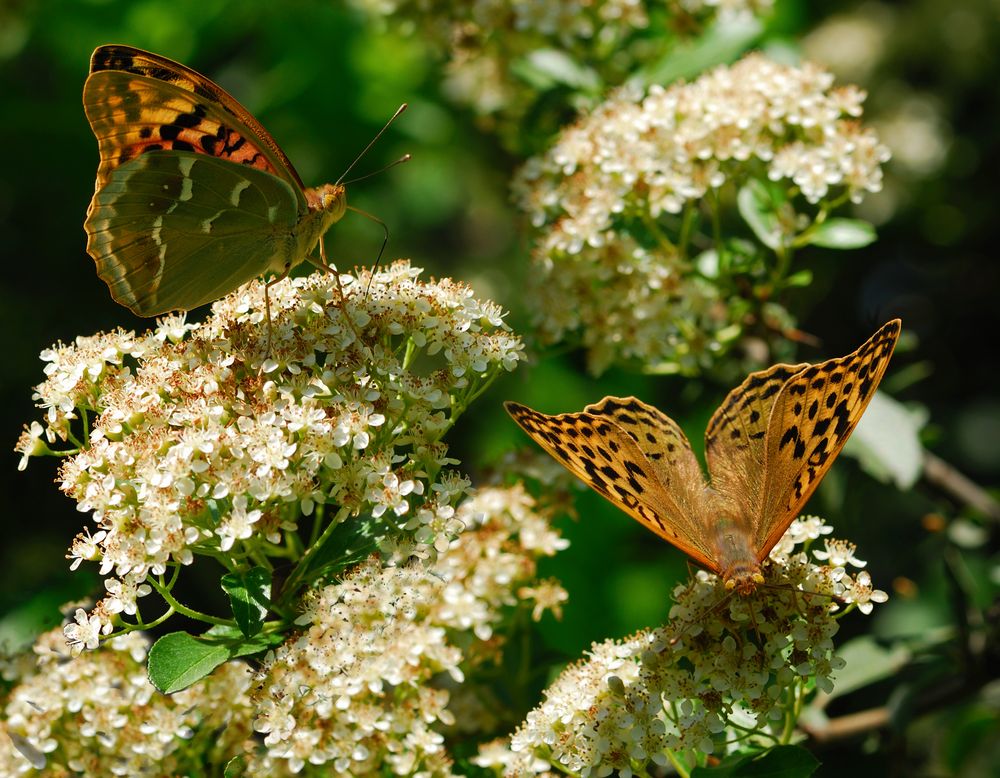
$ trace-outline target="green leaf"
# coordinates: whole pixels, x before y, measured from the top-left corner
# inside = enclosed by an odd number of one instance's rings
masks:
[[[249,570],[229,573],[222,577],[221,584],[229,597],[234,618],[245,636],[251,637],[259,632],[270,607],[271,573],[263,567],[256,567]]]
[[[668,84],[680,78],[691,78],[716,65],[731,62],[753,45],[763,31],[763,25],[758,19],[748,16],[721,21],[690,41],[671,46],[668,55],[639,72],[638,76],[643,84]]]
[[[784,279],[784,287],[806,287],[810,286],[813,280],[813,271],[806,269],[797,272],[789,276]]]
[[[844,453],[857,459],[865,471],[882,482],[892,482],[901,490],[907,490],[913,486],[922,473],[924,453],[919,434],[928,419],[927,411],[921,408],[911,409],[898,402],[883,392],[877,391],[844,449]]]
[[[383,539],[394,530],[384,516],[380,519],[359,516],[341,524],[334,528],[326,539],[323,545],[306,564],[306,568],[299,574],[299,581],[308,583],[319,579],[328,580],[348,567],[357,564],[372,554]]]
[[[216,643],[226,645],[232,658],[258,654],[283,642],[285,638],[284,633],[276,632],[259,633],[248,639],[244,637],[242,631],[238,628],[226,625],[216,625],[204,633],[200,638]]]
[[[696,767],[691,773],[691,778],[807,778],[813,774],[821,763],[808,751],[800,746],[779,746],[762,753],[736,755],[726,758],[719,766],[710,768]]]
[[[147,675],[156,688],[165,693],[172,693],[185,688],[205,677],[221,664],[231,659],[260,653],[282,642],[285,636],[279,633],[261,633],[248,640],[238,628],[218,624],[200,636],[193,636],[185,632],[170,633],[156,641],[150,650],[147,665]]]
[[[777,209],[781,203],[775,199],[774,193],[763,182],[753,179],[739,190],[737,197],[738,209],[744,220],[762,243],[773,250],[782,246],[783,235]]]
[[[229,659],[231,655],[227,646],[217,643],[208,642],[184,632],[176,632],[164,636],[155,642],[149,653],[147,669],[149,679],[162,693],[172,693],[185,688],[211,673],[214,669]]]
[[[837,649],[837,654],[845,660],[846,666],[836,673],[834,690],[828,695],[828,699],[839,697],[894,675],[911,660],[911,652],[903,646],[888,648],[882,646],[869,636],[862,636],[846,643]]]
[[[859,219],[833,218],[827,220],[809,234],[809,243],[821,247],[837,249],[852,249],[864,247],[874,242],[877,237],[873,224]]]
[[[516,75],[538,90],[547,90],[559,85],[565,86],[574,90],[594,93],[600,91],[602,84],[596,72],[576,61],[565,52],[557,49],[539,49],[531,52],[528,56],[513,63],[512,68]]]
[[[242,754],[231,759],[226,765],[224,772],[224,778],[239,778],[245,774],[247,767],[246,759]]]

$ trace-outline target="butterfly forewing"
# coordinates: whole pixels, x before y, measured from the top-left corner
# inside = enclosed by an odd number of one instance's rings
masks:
[[[706,484],[701,468],[693,452],[689,441],[680,426],[664,413],[634,397],[621,398],[609,396],[597,403],[589,405],[583,411],[593,416],[607,418],[619,429],[629,436],[650,463],[659,483],[671,492],[671,497],[678,503],[679,513],[690,517],[700,506],[700,498]]]
[[[209,79],[172,60],[126,46],[112,45],[99,47],[92,56],[91,73],[84,87],[84,108],[98,141],[101,159],[97,180],[98,189],[104,184],[111,170],[148,151],[171,149],[209,155],[269,172],[286,180],[297,191],[302,191],[302,183],[290,162],[270,135],[233,97]]]
[[[765,558],[803,507],[841,450],[863,414],[886,370],[900,332],[901,322],[897,319],[889,322],[852,354],[807,367],[789,379],[778,394],[767,427],[763,482],[763,499],[754,526],[753,537],[760,561]]]
[[[674,422],[658,411],[633,398],[608,397],[581,412],[549,416],[513,402],[505,402],[505,407],[517,423],[544,449],[583,481],[652,531],[680,549],[706,568],[717,571],[717,565],[705,540],[704,528],[698,523],[700,511],[696,501],[704,486],[704,480],[686,437]]]
[[[299,216],[297,200],[289,184],[267,173],[190,152],[149,152],[113,170],[106,185],[96,193],[87,220],[88,250],[97,264],[98,275],[108,284],[114,298],[140,315],[152,315],[178,309],[189,309],[210,302],[269,270],[280,272],[297,248],[291,233]]]
[[[762,494],[764,465],[766,454],[765,436],[772,409],[782,389],[790,378],[808,366],[808,362],[794,365],[780,364],[752,374],[728,394],[707,425],[705,436],[705,451],[712,486],[722,501],[731,506],[734,514],[745,518],[748,523],[757,520],[763,500]],[[756,527],[746,526],[752,536]]]

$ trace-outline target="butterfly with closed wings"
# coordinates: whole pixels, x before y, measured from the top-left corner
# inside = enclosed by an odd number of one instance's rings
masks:
[[[140,316],[152,316],[176,310],[189,310],[220,298],[249,281],[269,272],[282,275],[309,256],[323,235],[346,212],[345,188],[338,183],[307,189],[283,151],[256,119],[226,91],[203,75],[165,57],[125,45],[105,45],[94,50],[83,96],[85,112],[99,144],[100,158],[95,189],[85,224],[88,251],[96,263],[99,277],[107,283],[114,299]]]

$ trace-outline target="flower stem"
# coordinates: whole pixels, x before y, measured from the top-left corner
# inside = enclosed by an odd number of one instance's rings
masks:
[[[231,624],[231,620],[222,619],[214,616],[197,611],[182,604],[173,597],[168,587],[161,584],[151,577],[146,579],[157,591],[174,611],[190,618],[212,624],[227,626]]]
[[[277,604],[280,608],[290,597],[295,595],[302,581],[301,580],[308,570],[313,558],[317,555],[334,531],[347,517],[350,509],[345,506],[341,508],[328,524],[316,542],[312,544],[298,562],[292,572],[286,580],[283,590],[281,601]]]

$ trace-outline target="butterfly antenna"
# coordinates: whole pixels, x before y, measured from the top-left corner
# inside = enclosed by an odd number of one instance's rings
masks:
[[[403,102],[392,116],[365,147],[357,156],[337,180],[334,184],[341,184],[346,176],[379,139],[393,122],[406,110],[407,104]]]
[[[390,234],[387,225],[383,221],[372,214],[358,208],[351,206],[347,206],[348,210],[353,211],[369,219],[378,224],[382,227],[384,234],[383,241],[371,271],[365,293],[365,298],[367,298],[374,276],[376,270],[387,246]]]
[[[390,163],[379,169],[348,181],[343,182],[344,186],[348,186],[375,176],[380,174],[400,164],[411,160],[411,154],[407,153],[400,158],[391,163]]]

